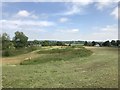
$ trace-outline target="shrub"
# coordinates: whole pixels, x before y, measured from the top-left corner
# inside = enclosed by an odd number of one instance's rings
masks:
[[[15,49],[11,49],[3,50],[2,52],[2,56],[4,57],[17,56],[15,55],[25,54],[29,52],[33,51],[37,49],[37,47],[33,46],[24,48]]]
[[[10,50],[4,50],[3,52],[2,50],[2,56],[5,57],[3,56],[7,57],[13,55],[14,52]]]
[[[37,47],[35,46],[31,46],[27,48],[29,52],[36,50],[37,50]]]
[[[10,56],[10,52],[7,50],[5,51],[3,51],[2,56],[6,56],[6,57]]]

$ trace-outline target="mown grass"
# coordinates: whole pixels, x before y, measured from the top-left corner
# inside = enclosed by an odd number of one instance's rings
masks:
[[[42,50],[37,53],[41,54],[45,54],[44,55],[35,59],[31,60],[26,60],[20,63],[20,65],[27,65],[36,64],[45,63],[53,61],[61,61],[62,60],[66,61],[70,60],[74,58],[80,58],[90,56],[92,53],[93,52],[84,48],[77,48],[76,50],[74,46],[74,48],[70,47],[66,47],[68,48],[60,49],[54,49]]]
[[[91,56],[82,58],[77,57],[70,60],[65,61],[63,60],[44,63],[32,65],[18,65],[14,66],[10,65],[4,65],[2,69],[2,82],[3,88],[117,88],[118,86],[118,50],[117,48],[113,48],[95,47],[89,47],[86,49],[88,49],[92,50],[93,54]]]

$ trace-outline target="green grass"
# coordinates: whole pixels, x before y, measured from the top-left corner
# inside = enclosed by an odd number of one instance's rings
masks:
[[[38,49],[36,48],[38,47],[33,46],[31,47],[21,48],[17,49],[13,49],[3,50],[2,53],[2,57],[11,57],[19,55],[24,54],[31,52]]]
[[[118,53],[117,48],[111,48],[97,47],[91,48],[91,47],[87,49],[89,49],[93,51],[93,53],[91,56],[87,57],[80,58],[80,57],[73,58],[70,60],[63,61],[65,60],[57,61],[53,61],[45,63],[42,63],[34,65],[18,65],[14,66],[10,65],[4,65],[2,69],[3,71],[3,75],[2,77],[3,81],[2,83],[4,88],[60,88],[58,87],[63,88],[117,88],[118,86]]]
[[[80,48],[78,49],[77,47],[77,49],[69,47],[66,48],[62,49],[55,49],[41,50],[37,53],[41,54],[45,54],[44,55],[39,57],[32,60],[26,60],[20,63],[20,65],[28,65],[37,64],[51,62],[55,61],[59,61],[63,60],[64,61],[68,61],[74,58],[80,58],[90,56],[92,53],[93,52],[84,48]]]

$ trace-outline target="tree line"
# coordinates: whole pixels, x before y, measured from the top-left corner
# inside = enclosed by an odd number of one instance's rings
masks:
[[[36,40],[32,41],[28,41],[28,37],[22,32],[17,31],[16,30],[15,35],[11,40],[10,37],[7,33],[2,33],[4,34],[0,35],[0,39],[2,47],[2,50],[14,49],[18,49],[27,47],[36,46],[63,46],[66,44],[64,42],[58,41],[52,41],[46,40],[42,41]]]
[[[106,40],[108,41],[100,42],[93,41],[91,42],[85,41],[84,44],[84,46],[101,46],[102,47],[103,46],[112,47],[110,46],[115,47],[119,47],[120,45],[120,40],[110,40],[112,41]]]
[[[13,49],[18,48],[22,48],[26,46],[27,46],[28,37],[22,32],[17,31],[16,33],[15,31],[15,35],[12,40],[11,40],[9,35],[7,33],[3,33],[1,37],[0,38],[1,38],[2,46],[2,50],[5,50],[15,48]]]
[[[71,44],[83,44],[85,46],[97,46],[95,45],[104,46],[109,46],[107,47],[114,46],[120,46],[120,40],[116,40],[101,42],[91,41],[93,42],[83,41],[52,41],[46,40],[42,41],[36,40],[32,41],[28,41],[28,37],[22,32],[17,31],[16,30],[15,35],[11,40],[10,37],[7,33],[2,33],[4,34],[0,35],[0,40],[2,44],[2,50],[15,49],[24,48],[24,47],[39,46],[64,46],[68,45],[71,46]]]

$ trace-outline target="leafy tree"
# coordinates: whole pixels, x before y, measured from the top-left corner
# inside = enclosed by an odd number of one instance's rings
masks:
[[[5,50],[11,48],[12,44],[13,45],[11,41],[10,43],[10,38],[8,34],[7,33],[3,33],[2,36],[2,50]]]
[[[92,41],[92,46],[95,46],[96,44],[96,42],[94,41]]]
[[[39,41],[38,40],[34,40],[33,43],[35,44],[39,44]]]
[[[115,40],[112,40],[111,43],[112,46],[117,46],[117,44]]]
[[[27,46],[27,42],[28,38],[23,32],[16,31],[18,32],[15,32],[15,37],[13,38],[14,46],[17,48],[21,48]]]
[[[88,46],[88,42],[86,40],[84,43],[84,46]]]
[[[111,43],[108,41],[104,41],[106,42],[103,42],[102,46],[111,46]]]
[[[116,43],[117,46],[120,46],[120,40],[117,40]]]
[[[42,42],[42,46],[49,46],[49,41],[46,40]]]
[[[65,44],[59,41],[57,41],[56,44],[57,46],[61,46],[65,45]]]
[[[98,43],[101,48],[102,46],[102,42],[97,42],[97,45]]]

